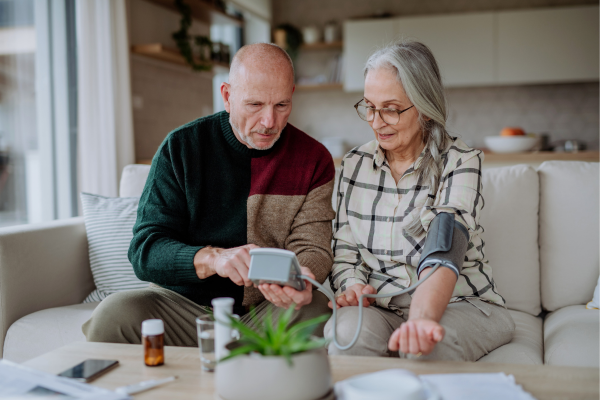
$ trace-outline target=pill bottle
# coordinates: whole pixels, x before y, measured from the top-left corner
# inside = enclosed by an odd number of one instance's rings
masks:
[[[144,349],[144,361],[147,366],[159,366],[164,364],[164,325],[162,320],[158,319],[150,319],[142,322],[142,342]]]

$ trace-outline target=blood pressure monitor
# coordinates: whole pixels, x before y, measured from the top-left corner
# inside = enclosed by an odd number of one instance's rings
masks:
[[[248,277],[254,283],[258,285],[263,283],[276,284],[284,286],[289,286],[299,291],[305,290],[306,286],[305,282],[301,277],[301,272],[300,265],[294,252],[282,249],[268,248],[259,248],[250,250],[251,259]]]

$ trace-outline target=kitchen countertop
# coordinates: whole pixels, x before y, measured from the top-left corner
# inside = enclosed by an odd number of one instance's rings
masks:
[[[543,151],[539,152],[529,152],[505,154],[493,153],[487,150],[484,150],[485,157],[484,162],[522,162],[526,163],[539,161],[540,162],[553,160],[570,161],[575,161],[600,162],[600,151],[581,151],[576,153],[558,152]]]

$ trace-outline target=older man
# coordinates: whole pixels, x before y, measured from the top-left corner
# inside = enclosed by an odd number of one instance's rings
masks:
[[[292,107],[294,72],[290,57],[280,48],[269,43],[244,46],[232,60],[229,84],[222,83],[221,92],[227,111],[198,119],[175,130],[168,135],[154,157],[146,186],[141,197],[129,257],[138,278],[152,283],[149,288],[113,294],[104,300],[83,327],[88,341],[140,343],[142,320],[159,317],[165,324],[165,341],[167,345],[197,346],[195,317],[207,312],[214,297],[231,297],[235,299],[234,311],[249,323],[248,308],[255,305],[259,319],[271,309],[276,317],[283,309],[295,304],[294,322],[328,313],[327,298],[308,283],[305,291],[297,291],[289,287],[264,284],[256,288],[248,278],[249,250],[258,247],[275,247],[295,251],[304,272],[323,282],[331,269],[333,259],[331,249],[331,222],[335,214],[331,206],[334,172],[331,156],[321,144],[287,123]]]

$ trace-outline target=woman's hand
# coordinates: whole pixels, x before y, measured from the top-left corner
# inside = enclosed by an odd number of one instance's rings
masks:
[[[399,328],[394,331],[389,340],[388,345],[389,350],[394,351],[399,351],[405,354],[418,354],[429,355],[437,343],[441,341],[445,334],[444,328],[438,323],[432,320],[424,319],[410,319],[406,322],[401,324]]]
[[[288,286],[281,286],[274,284],[262,284],[258,286],[258,288],[268,301],[279,307],[287,309],[293,304],[295,304],[295,310],[299,310],[303,306],[311,303],[312,299],[312,284],[305,280],[306,288],[302,291],[298,291]],[[315,276],[307,267],[301,267],[301,273],[315,280]]]
[[[375,288],[370,285],[359,284],[355,284],[351,286],[339,296],[336,299],[336,306],[337,308],[349,306],[358,306],[359,299],[362,294],[375,294],[376,292]],[[369,298],[364,298],[362,306],[367,307],[375,301],[375,299]],[[328,304],[329,308],[334,308],[331,300]]]

